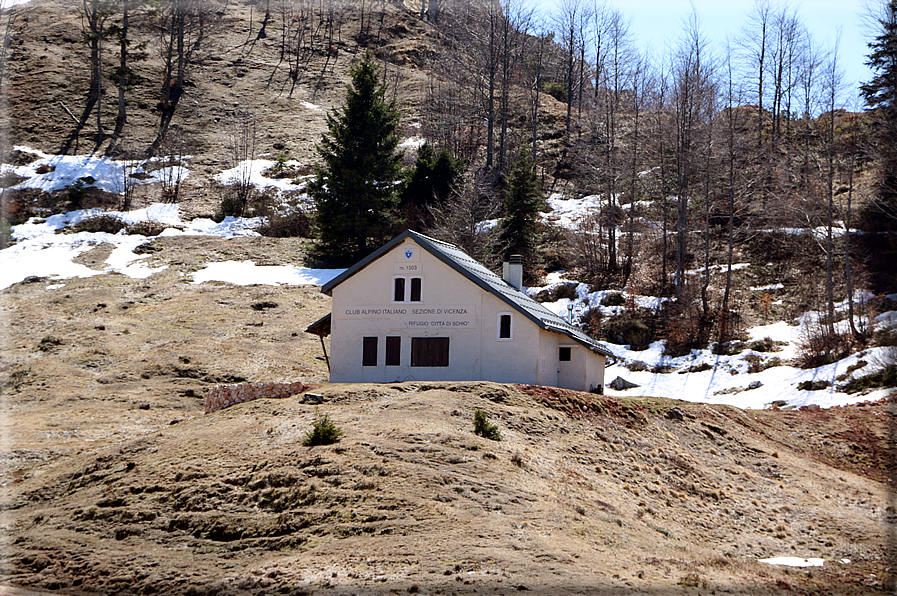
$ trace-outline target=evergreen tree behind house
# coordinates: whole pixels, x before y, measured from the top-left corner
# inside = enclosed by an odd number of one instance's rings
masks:
[[[865,218],[875,231],[890,232],[879,236],[875,250],[881,258],[877,259],[880,270],[873,273],[878,279],[879,288],[892,288],[897,281],[897,241],[893,233],[897,228],[897,0],[890,0],[882,7],[878,21],[879,33],[869,45],[871,51],[866,63],[876,74],[871,81],[861,86],[861,93],[867,105],[875,110],[877,129],[877,141],[875,149],[878,154],[880,172],[876,199],[865,214]]]
[[[529,283],[536,277],[535,272],[537,264],[536,253],[540,230],[539,213],[547,207],[536,176],[534,164],[527,150],[521,149],[517,161],[513,164],[504,198],[506,217],[501,220],[500,226],[499,241],[504,250],[506,261],[511,255],[518,254],[523,257],[524,269],[524,282]]]
[[[309,193],[316,205],[318,227],[321,241],[320,256],[335,266],[347,266],[363,258],[388,240],[393,234],[396,222],[395,214],[398,204],[397,182],[402,178],[401,152],[397,152],[399,112],[394,103],[385,100],[386,86],[382,81],[381,70],[370,53],[366,52],[351,69],[352,82],[346,96],[345,105],[327,117],[328,132],[324,134],[317,150],[324,162],[323,166],[317,166],[314,179],[309,185]]]
[[[401,209],[407,228],[422,232],[434,227],[433,209],[443,207],[453,188],[461,179],[465,163],[463,159],[454,159],[445,147],[437,153],[429,143],[424,143],[419,149],[414,169],[409,171],[401,196]]]

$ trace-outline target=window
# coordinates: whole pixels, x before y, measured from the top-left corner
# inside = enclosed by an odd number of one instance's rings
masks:
[[[412,338],[411,351],[411,367],[445,367],[449,366],[449,338],[445,337],[434,337],[432,338]]]
[[[377,366],[377,357],[378,337],[363,337],[363,343],[362,366]]]
[[[386,345],[385,366],[400,366],[401,342],[401,337],[397,336],[388,336],[386,339]]]
[[[397,303],[412,302],[422,302],[422,277],[395,276],[394,278],[393,297],[393,302]]]
[[[559,361],[567,362],[571,361],[571,357],[572,347],[559,347]]]
[[[512,340],[512,315],[509,313],[498,313],[498,334],[497,339],[500,341],[508,341]]]

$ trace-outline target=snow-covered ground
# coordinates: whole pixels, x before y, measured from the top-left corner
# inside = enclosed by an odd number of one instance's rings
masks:
[[[731,356],[715,355],[707,348],[676,359],[663,355],[663,342],[654,342],[647,350],[635,351],[626,346],[606,344],[617,362],[606,370],[606,385],[619,376],[639,387],[625,391],[605,390],[612,395],[646,395],[759,409],[773,404],[834,406],[881,398],[890,392],[882,389],[864,395],[843,393],[836,389],[848,379],[868,374],[884,366],[887,356],[884,348],[871,348],[832,364],[814,369],[800,369],[789,365],[808,326],[815,325],[816,313],[808,313],[795,322],[775,322],[748,330],[753,340],[771,339],[781,343],[777,352],[757,352],[750,350]],[[100,210],[81,210],[30,221],[12,228],[13,245],[0,252],[0,290],[32,276],[60,279],[94,276],[103,273],[72,262],[77,256],[103,243],[113,245],[104,272],[116,272],[135,278],[146,278],[165,268],[150,268],[133,249],[149,240],[145,236],[101,233],[57,233],[84,219],[98,215]],[[38,160],[24,167],[1,166],[25,178],[18,187],[58,190],[87,175],[95,179],[94,186],[117,193],[123,164],[103,158],[49,156],[26,148],[19,148],[40,155]],[[342,272],[283,266],[259,266],[250,261],[213,262],[190,276],[193,284],[221,281],[241,285],[321,285]],[[218,224],[210,219],[182,220],[177,204],[156,204],[126,212],[109,212],[129,224],[150,220],[166,225],[163,235],[214,235],[226,240],[237,236],[258,235],[253,229],[263,223],[258,219],[228,217]],[[599,308],[604,315],[618,314],[624,306],[601,307],[601,302],[610,291],[593,291],[587,284],[576,284],[576,297],[544,304],[555,313],[567,318],[571,305],[574,323],[592,308]],[[276,181],[261,174],[276,162],[257,159],[216,175],[225,184],[246,173],[251,183],[283,192],[299,191],[302,187],[286,179]],[[551,217],[560,225],[572,227],[601,201],[596,195],[570,200],[554,194],[548,201],[553,210]],[[897,326],[897,309],[862,323],[870,328],[891,328]],[[623,294],[626,298],[640,307],[658,309],[664,298]],[[532,294],[568,282],[560,272],[548,275],[547,286],[528,289]],[[809,391],[796,388],[803,381],[825,381],[832,384],[824,390]],[[50,292],[64,288],[64,282],[48,285]],[[862,359],[867,364],[842,377]],[[776,284],[752,289],[776,290]],[[755,373],[758,362],[769,367]],[[159,176],[149,168],[150,181]],[[897,308],[897,293],[889,297]],[[412,137],[406,145],[413,147],[417,140]]]
[[[748,329],[751,341],[769,339],[782,343],[775,352],[760,352],[747,349],[737,355],[717,355],[709,349],[693,350],[691,354],[675,358],[664,355],[664,341],[653,342],[646,350],[632,350],[627,346],[604,343],[616,358],[616,364],[607,368],[605,375],[606,393],[610,395],[647,395],[696,402],[726,404],[744,408],[761,409],[776,403],[798,407],[812,404],[829,407],[877,399],[889,394],[889,390],[879,390],[865,395],[851,394],[836,390],[849,379],[869,374],[885,366],[890,352],[885,348],[871,348],[829,365],[811,369],[803,369],[787,365],[797,354],[798,346],[808,330],[817,324],[818,314],[810,312],[792,323],[781,321]],[[592,291],[588,284],[576,284],[576,299],[563,298],[543,305],[560,316],[567,318],[572,311],[573,322],[577,323],[583,315],[596,308],[605,316],[619,314],[625,306],[602,306],[601,302],[608,294],[619,293],[614,290]],[[889,311],[878,316],[872,322],[860,320],[862,324],[879,328],[897,326],[897,311]],[[658,309],[663,299],[618,292],[641,308]],[[546,286],[526,289],[533,296],[544,290],[569,282],[563,278],[563,271],[548,275]],[[618,376],[640,387],[618,392],[607,386]],[[830,387],[820,390],[800,390],[797,385],[806,381],[831,383]],[[857,365],[861,359],[868,364],[854,370],[849,377],[838,379],[849,367]],[[749,372],[758,362],[770,367],[758,372]],[[835,306],[841,311],[847,308],[846,302]],[[869,298],[860,291],[856,299]],[[846,321],[838,324],[845,327]]]

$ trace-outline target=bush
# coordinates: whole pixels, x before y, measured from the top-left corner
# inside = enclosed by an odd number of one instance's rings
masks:
[[[553,81],[546,81],[543,85],[543,91],[562,103],[566,103],[567,99],[567,91],[565,86],[561,83]]]
[[[830,332],[821,323],[805,329],[798,345],[798,355],[795,360],[799,368],[815,368],[833,363],[849,355],[853,342],[851,337],[848,333]]]
[[[768,352],[777,351],[777,343],[769,337],[765,337],[765,338],[761,340],[755,341],[749,344],[749,349],[759,352]]]
[[[221,201],[219,213],[217,214],[215,220],[220,221],[227,217],[240,217],[243,215],[244,205],[235,192],[227,192]]]
[[[708,345],[713,327],[714,318],[712,313],[704,313],[694,304],[690,302],[683,304],[669,302],[664,304],[664,321],[662,335],[665,340],[664,355],[676,357],[686,355],[695,349],[700,349]]]
[[[84,219],[72,226],[72,232],[86,232],[97,233],[102,232],[115,234],[127,227],[126,223],[116,216],[104,214]]]
[[[829,387],[831,383],[824,381],[808,381],[810,380],[801,382],[797,385],[797,389],[803,391],[814,391],[823,390]]]
[[[842,389],[848,393],[853,393],[868,389],[887,387],[897,387],[897,365],[889,365],[883,369],[869,375],[862,376],[847,383]]]
[[[605,295],[601,301],[601,305],[606,307],[621,306],[625,305],[625,298],[621,293],[617,292],[613,292]]]
[[[500,431],[497,426],[488,422],[485,412],[480,409],[476,409],[474,415],[474,433],[485,438],[496,441],[501,441],[502,437]]]
[[[779,357],[774,357],[764,362],[764,370],[771,368],[782,366],[783,364]]]
[[[756,373],[761,372],[766,369],[762,357],[756,354],[747,354],[743,359],[749,364],[747,373]]]
[[[646,350],[655,339],[654,327],[656,319],[653,313],[647,309],[637,309],[607,317],[602,325],[601,333],[604,340],[617,344],[630,345],[631,350]]]
[[[71,208],[80,209],[84,199],[87,195],[87,189],[88,185],[84,178],[79,178],[66,188],[66,193],[67,199]]]
[[[315,419],[311,430],[307,432],[303,441],[303,445],[308,447],[320,445],[326,445],[338,442],[343,435],[343,431],[333,423],[327,414],[320,415],[316,407],[315,415]]]
[[[720,355],[736,355],[743,351],[745,347],[744,343],[738,340],[731,340],[733,341],[719,342],[714,345],[712,350],[713,354]]]
[[[295,198],[280,202],[272,197],[260,202],[257,208],[259,214],[264,218],[264,223],[255,230],[263,236],[274,237],[299,237],[308,238],[313,235],[313,219],[306,210],[306,207]]]
[[[157,236],[165,230],[167,226],[158,221],[146,220],[128,226],[126,232],[129,235]]]

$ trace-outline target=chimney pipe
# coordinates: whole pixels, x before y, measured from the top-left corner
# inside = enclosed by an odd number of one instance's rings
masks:
[[[522,286],[523,272],[523,259],[522,255],[516,254],[510,256],[510,263],[503,263],[503,273],[507,272],[504,276],[504,280],[510,285],[516,289],[521,290]]]

